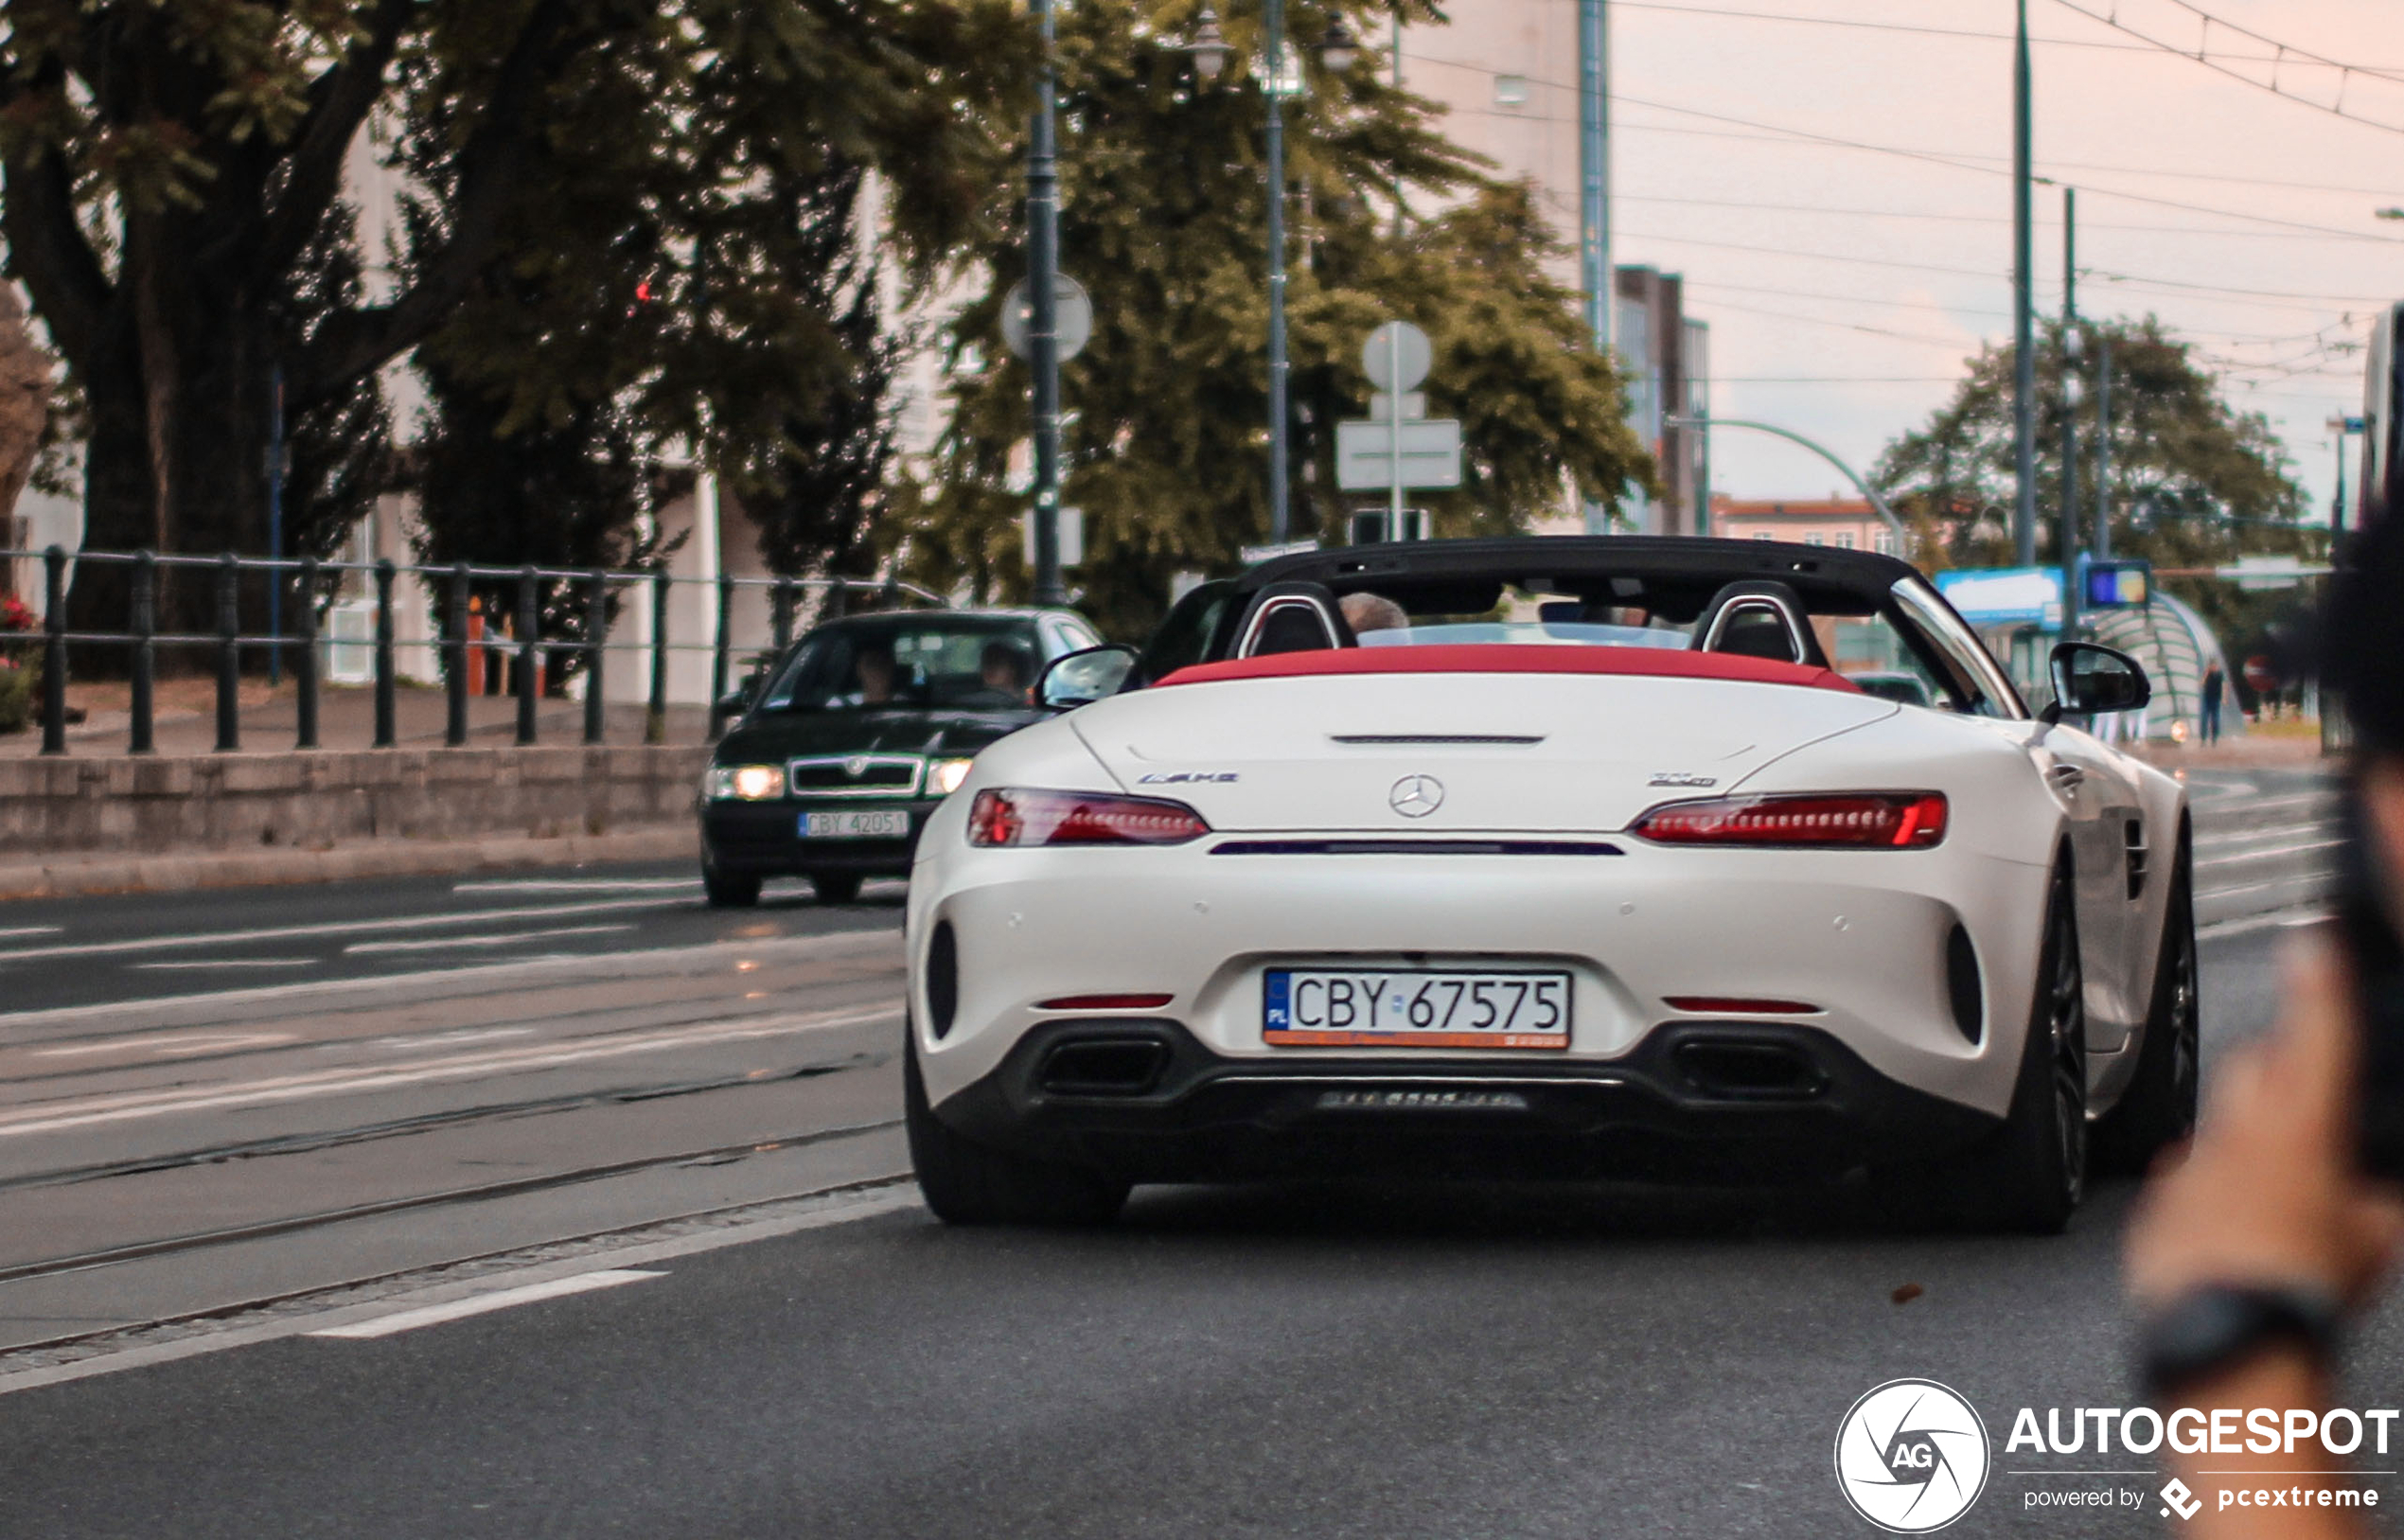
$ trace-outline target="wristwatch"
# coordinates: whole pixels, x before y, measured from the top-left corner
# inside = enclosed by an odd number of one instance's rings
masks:
[[[2339,1300],[2328,1290],[2307,1285],[2206,1284],[2190,1289],[2149,1314],[2139,1330],[2139,1368],[2146,1394],[2157,1407],[2170,1403],[2185,1387],[2238,1364],[2275,1341],[2303,1346],[2317,1361],[2327,1362],[2335,1354],[2342,1314]]]

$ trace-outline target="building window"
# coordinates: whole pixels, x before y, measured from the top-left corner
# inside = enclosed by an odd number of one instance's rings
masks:
[[[1806,534],[1804,538],[1804,543],[1810,546],[1824,546],[1826,542],[1826,536],[1821,532],[1814,531]]]
[[[1838,549],[1852,550],[1856,548],[1856,535],[1849,531],[1836,533],[1833,542]]]
[[[1759,541],[1769,541],[1774,539],[1773,532],[1766,530],[1755,530],[1750,536],[1751,540]]]
[[[1516,108],[1526,105],[1531,97],[1531,83],[1528,78],[1516,75],[1497,75],[1494,83],[1494,98],[1496,106]]]
[[[1894,535],[1891,530],[1881,529],[1873,532],[1872,548],[1878,554],[1884,556],[1896,556],[1896,543]]]

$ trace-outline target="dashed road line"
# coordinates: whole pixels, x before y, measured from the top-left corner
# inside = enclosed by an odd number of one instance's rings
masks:
[[[358,956],[468,948],[495,948],[562,937],[622,932],[637,929],[629,923],[553,928],[486,936],[427,938],[414,940],[352,943],[343,947],[345,956]]]
[[[268,941],[464,927],[520,919],[541,919],[662,907],[660,898],[646,897],[511,909],[463,909],[455,912],[233,931],[220,931],[85,943],[69,943],[0,951],[0,965],[54,958],[248,945]]]
[[[422,1306],[305,1333],[309,1337],[351,1340],[368,1340],[531,1303],[637,1283],[667,1275],[659,1270],[612,1268],[598,1270],[494,1290],[437,1304]]]

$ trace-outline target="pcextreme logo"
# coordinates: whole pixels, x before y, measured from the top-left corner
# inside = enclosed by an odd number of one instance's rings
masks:
[[[1871,1524],[1894,1533],[1918,1534],[1943,1529],[1968,1511],[1982,1494],[1989,1473],[1989,1447],[1983,1421],[1968,1401],[1951,1389],[1932,1380],[1906,1378],[1882,1384],[1856,1400],[1840,1424],[1834,1452],[1838,1482],[1850,1506]]]

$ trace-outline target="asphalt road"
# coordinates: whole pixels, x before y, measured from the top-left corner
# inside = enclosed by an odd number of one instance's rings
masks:
[[[1892,1229],[1848,1195],[1694,1195],[1629,1191],[1347,1187],[1141,1191],[1119,1227],[1089,1234],[945,1231],[894,1185],[892,904],[715,916],[665,888],[626,893],[649,908],[533,914],[602,895],[389,884],[380,894],[318,892],[44,907],[56,936],[0,938],[0,981],[38,970],[22,951],[217,930],[248,940],[189,947],[194,962],[256,950],[317,960],[276,982],[163,981],[154,951],[80,951],[51,1009],[0,1016],[0,1319],[19,1351],[0,1355],[0,1535],[1811,1535],[1871,1533],[1843,1507],[1829,1464],[1837,1420],[1862,1391],[1901,1374],[1942,1379],[1979,1407],[1999,1445],[1987,1495],[1953,1532],[2151,1533],[2155,1510],[2031,1510],[2032,1493],[2157,1485],[2138,1476],[2023,1474],[2146,1467],[2143,1457],[2001,1455],[2016,1409],[2130,1406],[2114,1259],[2130,1187],[2108,1182],[2061,1239],[1988,1239]],[[2208,1062],[2271,1018],[2277,944],[2321,879],[2325,805],[2308,778],[2254,773],[2196,778]],[[2404,1339],[2389,1314],[2359,1339],[2357,1407],[2392,1402]],[[565,929],[638,914],[637,929],[395,954],[358,944]],[[380,920],[382,927],[262,939],[255,931]],[[104,1047],[45,1076],[27,1055]],[[595,873],[583,882],[665,880],[678,873]],[[229,1036],[171,1055],[180,1033]],[[473,926],[415,921],[473,907]]]

